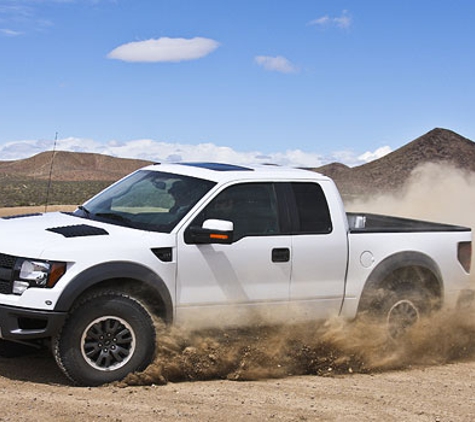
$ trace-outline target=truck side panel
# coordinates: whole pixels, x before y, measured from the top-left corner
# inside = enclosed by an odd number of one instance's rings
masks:
[[[460,294],[469,284],[470,276],[463,268],[457,257],[458,243],[472,240],[470,231],[460,232],[421,232],[412,236],[407,233],[349,233],[349,246],[350,256],[344,304],[342,310],[342,315],[352,318],[356,315],[362,293],[369,279],[378,268],[382,277],[385,272],[381,270],[381,265],[388,265],[396,262],[395,266],[413,265],[417,262],[423,264],[430,261],[438,271],[441,282],[442,302],[449,307],[455,307]],[[404,252],[405,260],[399,260],[400,252]]]

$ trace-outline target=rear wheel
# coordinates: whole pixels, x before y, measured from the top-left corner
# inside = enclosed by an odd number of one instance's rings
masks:
[[[111,291],[105,291],[88,296],[82,300],[72,311],[61,332],[53,342],[53,349],[56,361],[65,374],[76,384],[94,386],[123,379],[129,373],[145,369],[153,358],[155,350],[155,331],[152,319],[145,307],[137,300],[124,294]]]
[[[415,285],[411,283],[400,283],[387,288],[388,289],[381,289],[378,295],[379,299],[374,302],[375,306],[371,309],[370,313],[378,319],[381,323],[386,324],[387,333],[390,338],[394,340],[399,340],[425,315],[429,314],[433,306],[433,297],[428,290],[421,286]]]
[[[394,290],[387,292],[387,298],[384,300],[380,315],[386,324],[389,337],[395,340],[399,339],[405,335],[411,327],[419,321],[421,317],[430,311],[430,295],[424,289],[415,287],[407,284],[402,284]]]
[[[394,340],[399,340],[423,317],[429,315],[432,311],[441,308],[441,289],[438,279],[435,274],[425,267],[414,265],[407,266],[398,268],[376,281],[372,280],[365,289],[361,298],[358,312],[361,319],[369,318],[370,322],[374,322],[384,325],[388,336]]]

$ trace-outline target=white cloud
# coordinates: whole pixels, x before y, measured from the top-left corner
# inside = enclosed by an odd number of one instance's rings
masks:
[[[358,154],[351,150],[347,150],[337,151],[332,154],[331,161],[334,162],[339,162],[347,165],[351,167],[365,164],[380,158],[392,152],[392,149],[388,146],[378,147],[375,151],[368,151],[362,154]]]
[[[358,160],[359,160],[366,163],[380,158],[392,152],[392,149],[388,146],[384,146],[379,148],[372,152],[368,151],[358,156]]]
[[[9,29],[5,28],[0,28],[0,33],[6,36],[10,37],[14,37],[19,36],[23,34],[22,32]]]
[[[320,26],[326,25],[330,23],[330,17],[327,15],[325,15],[310,22],[310,25],[322,25]]]
[[[111,51],[107,56],[108,58],[122,60],[128,62],[177,62],[191,60],[195,60],[206,56],[219,47],[219,43],[212,39],[197,37],[191,39],[162,37],[158,39],[150,39],[145,41],[131,42],[120,46]]]
[[[347,10],[343,10],[341,16],[333,17],[326,15],[313,20],[309,22],[309,25],[314,25],[323,28],[333,26],[343,29],[348,29],[352,23],[352,19]]]
[[[162,142],[149,139],[140,139],[123,142],[113,141],[104,144],[90,139],[69,137],[57,140],[56,150],[61,151],[86,152],[102,154],[125,158],[136,158],[159,162],[203,161],[224,162],[239,164],[257,164],[270,163],[292,167],[317,167],[335,161],[351,166],[363,164],[391,152],[390,147],[382,147],[373,152],[368,152],[358,155],[350,151],[338,151],[328,157],[314,152],[307,152],[297,149],[265,154],[260,151],[237,151],[229,147],[216,145],[212,143],[202,143],[198,145]],[[6,143],[0,146],[0,157],[4,160],[15,160],[30,157],[41,152],[53,150],[54,140],[27,140]]]
[[[0,35],[14,37],[25,34],[32,31],[42,31],[49,27],[53,26],[53,22],[48,18],[42,17],[48,8],[41,7],[45,4],[66,3],[72,3],[76,0],[9,0],[11,1],[0,0],[0,22],[6,26],[0,30]]]
[[[354,151],[350,150],[342,150],[340,151],[335,151],[331,156],[330,162],[336,162],[344,164],[351,167],[356,166],[362,164],[358,159],[357,156]]]
[[[344,13],[342,16],[334,18],[333,20],[336,26],[343,29],[346,29],[350,27],[352,22],[351,17],[347,15]]]
[[[284,73],[295,73],[299,71],[298,67],[291,63],[289,60],[282,56],[274,56],[276,57],[268,56],[256,56],[254,61],[265,69],[269,71],[274,71]]]
[[[268,154],[264,154],[259,151],[237,151],[229,147],[216,145],[211,143],[203,143],[196,145],[175,143],[159,142],[147,139],[129,141],[124,143],[110,142],[102,149],[102,153],[114,156],[146,159],[151,161],[166,162],[197,161],[225,162],[239,164],[252,164],[273,163],[281,165],[292,166],[296,167],[303,166],[320,166],[323,162],[323,156],[313,153],[306,153],[299,150],[291,150],[284,152],[277,152]]]

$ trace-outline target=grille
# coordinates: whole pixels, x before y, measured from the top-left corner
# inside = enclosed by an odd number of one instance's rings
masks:
[[[12,292],[11,282],[6,282],[2,280],[0,280],[0,294],[11,294]]]
[[[0,253],[0,267],[12,269],[13,268],[15,263],[16,257]]]
[[[16,261],[16,257],[5,254],[0,254],[0,294],[12,294],[12,285],[11,281],[12,277],[12,272]]]

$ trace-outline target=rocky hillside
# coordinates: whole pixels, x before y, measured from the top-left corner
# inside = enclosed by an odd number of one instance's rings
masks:
[[[52,182],[49,198],[49,204],[79,204],[106,186],[133,171],[150,163],[149,161],[119,158],[96,154],[58,151],[60,152],[44,152],[27,159],[12,161],[0,161],[0,207],[22,205],[44,205],[53,157]],[[367,164],[351,168],[339,163],[335,163],[312,169],[329,176],[335,180],[344,198],[397,190],[401,188],[415,168],[419,165],[430,162],[444,162],[469,171],[475,171],[475,143],[450,130],[436,128],[386,156]]]
[[[339,163],[335,163],[314,169],[334,179],[344,195],[364,195],[371,189],[371,193],[378,192],[396,191],[401,188],[413,170],[419,165],[426,163],[450,163],[456,167],[470,171],[475,171],[475,143],[450,130],[436,128],[395,151],[379,159],[357,167],[350,168]]]
[[[15,161],[0,161],[0,176],[6,176],[18,178],[49,179],[52,164],[52,179],[56,181],[115,181],[137,169],[151,163],[152,162],[142,160],[118,158],[99,154],[70,152],[59,151],[54,153],[54,158],[52,152],[44,152],[29,158]]]
[[[117,158],[98,154],[67,152],[60,151],[55,153],[49,152],[41,153],[30,158],[13,161],[0,161],[0,207],[27,206],[43,206],[47,201],[49,205],[62,204],[68,204],[75,205],[80,204],[115,181],[137,169],[151,163],[147,161]],[[52,176],[50,184],[49,180],[50,172]]]

